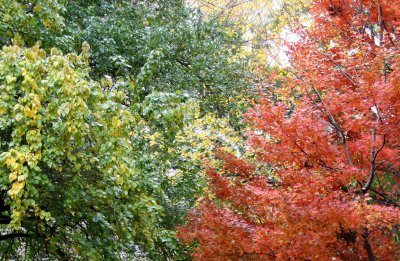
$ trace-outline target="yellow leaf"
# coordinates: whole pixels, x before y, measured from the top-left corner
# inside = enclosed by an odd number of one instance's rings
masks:
[[[20,182],[17,181],[12,184],[12,188],[11,189],[8,193],[10,195],[15,195],[19,193],[24,187],[25,183],[24,181]]]
[[[82,45],[82,52],[86,53],[90,51],[90,46],[85,40]]]
[[[50,20],[46,18],[46,20],[45,18],[42,22],[44,26],[48,28],[52,26],[53,25],[51,21]]]
[[[27,174],[23,174],[23,175],[18,176],[18,180],[19,182],[24,181],[27,177],[28,175]]]
[[[11,172],[9,176],[9,181],[12,182],[17,179],[17,172]]]
[[[115,117],[113,117],[112,120],[112,127],[116,129],[120,127],[121,125],[121,123],[119,119]]]
[[[37,111],[35,108],[32,108],[32,109],[29,107],[24,107],[24,113],[26,117],[28,117],[32,118],[36,115]]]
[[[39,4],[35,5],[35,6],[33,10],[36,14],[37,13],[40,12],[41,8]]]
[[[9,157],[5,162],[5,164],[9,167],[15,163],[16,163],[16,158],[12,157]]]

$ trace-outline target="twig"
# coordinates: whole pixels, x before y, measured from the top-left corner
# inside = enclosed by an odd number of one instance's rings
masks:
[[[370,187],[374,178],[375,174],[375,162],[376,158],[379,153],[383,148],[385,146],[386,138],[386,134],[383,135],[383,141],[380,147],[375,151],[374,145],[375,143],[376,134],[376,130],[374,126],[371,131],[372,132],[371,143],[372,141],[371,150],[370,169],[368,180],[367,182],[362,189],[363,192],[366,193]]]
[[[330,55],[320,52],[323,55],[328,58],[331,63],[337,67],[343,76],[347,79],[355,86],[360,86],[356,83],[355,83],[351,76],[348,72],[343,69],[344,66],[343,66],[334,60]]]
[[[380,196],[386,201],[385,204],[386,205],[391,205],[397,207],[399,207],[399,203],[398,205],[393,199],[389,198],[384,194],[376,190],[372,187],[370,187],[370,190],[376,194]]]
[[[381,2],[382,1],[378,0],[378,17],[379,33],[379,46],[382,46],[383,44],[383,24],[382,15]]]
[[[343,144],[347,161],[350,166],[354,166],[353,165],[348,148],[346,141],[346,137],[343,130],[341,128],[336,122],[333,116],[328,108],[324,102],[321,96],[312,84],[311,86],[313,90],[316,94],[324,107],[326,112],[328,115],[328,117],[329,121],[338,133],[342,140],[342,144]]]

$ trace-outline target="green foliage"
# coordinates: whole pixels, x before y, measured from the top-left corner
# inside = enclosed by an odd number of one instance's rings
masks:
[[[23,233],[29,243],[25,246],[28,256],[34,257],[44,253],[50,257],[102,259],[117,259],[119,254],[130,255],[134,249],[132,244],[152,245],[158,217],[162,212],[145,183],[149,182],[146,176],[142,175],[132,159],[136,154],[136,148],[130,138],[135,134],[138,117],[126,107],[116,91],[103,92],[99,84],[89,79],[85,53],[79,56],[73,54],[65,55],[53,48],[49,56],[37,46],[27,49],[12,45],[4,48],[0,55],[0,77],[2,82],[0,99],[1,115],[1,160],[0,164],[1,178],[0,189],[8,192],[3,199],[11,209],[3,213],[4,218],[11,217],[9,224],[0,229],[8,234]],[[18,240],[12,248],[17,249],[24,240]],[[4,243],[0,246],[5,249],[8,245]]]
[[[240,36],[229,32],[217,20],[207,21],[197,11],[189,9],[181,0],[56,1],[52,0],[24,2],[0,0],[0,13],[3,19],[0,25],[0,44],[7,45],[0,56],[2,67],[0,74],[0,131],[0,192],[4,192],[0,198],[0,248],[8,258],[18,254],[19,249],[26,249],[29,258],[82,259],[124,259],[134,256],[144,256],[153,260],[185,260],[190,248],[180,246],[175,236],[175,225],[183,223],[187,210],[193,206],[204,187],[200,160],[192,160],[202,152],[211,153],[207,144],[213,143],[220,126],[213,129],[211,139],[197,139],[194,134],[198,130],[207,129],[209,113],[213,112],[213,125],[225,116],[222,129],[229,125],[229,130],[235,132],[243,127],[241,112],[246,108],[247,80],[246,61],[241,59],[237,46]],[[11,240],[2,240],[1,235],[12,235]]]
[[[0,29],[0,42],[1,46],[10,43],[10,39],[17,35],[19,35],[27,45],[32,46],[38,41],[50,46],[54,43],[57,37],[61,32],[64,25],[65,27],[63,13],[65,10],[64,6],[65,0],[36,0],[30,1],[2,0],[0,3],[0,14],[1,18]]]
[[[163,215],[158,217],[158,226],[161,228],[154,237],[155,241],[153,247],[147,250],[148,257],[152,260],[161,260],[170,259],[179,260],[187,258],[187,248],[180,245],[176,237],[175,226],[182,223],[188,209],[194,205],[197,194],[201,193],[204,186],[200,172],[200,166],[191,162],[182,160],[180,145],[176,143],[176,136],[180,129],[190,124],[194,119],[195,103],[186,95],[154,92],[146,97],[143,102],[132,105],[131,109],[139,112],[141,118],[136,127],[137,133],[131,138],[140,151],[134,159],[137,167],[148,177],[146,185],[152,193],[163,210]]]
[[[131,1],[122,0],[113,2],[105,1],[73,1],[62,4],[49,0],[54,8],[47,8],[46,16],[37,13],[27,14],[23,6],[18,4],[20,12],[27,18],[13,22],[6,28],[11,27],[6,37],[13,37],[16,33],[30,46],[40,40],[44,49],[56,47],[66,53],[77,52],[85,40],[92,48],[90,58],[91,76],[99,80],[105,74],[110,75],[113,79],[130,76],[136,81],[141,99],[153,91],[169,92],[184,91],[202,100],[202,109],[208,111],[217,111],[221,116],[231,112],[224,97],[236,97],[246,88],[245,73],[246,63],[234,57],[238,51],[234,44],[240,40],[239,35],[232,34],[220,27],[218,21],[203,21],[200,14],[185,7],[182,1]],[[44,19],[51,20],[54,26],[50,28],[43,26]],[[19,32],[25,24],[29,25],[26,29],[27,33]],[[12,12],[4,5],[5,12]],[[6,38],[2,43],[7,43]]]

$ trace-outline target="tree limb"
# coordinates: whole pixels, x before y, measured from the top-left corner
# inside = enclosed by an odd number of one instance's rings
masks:
[[[346,137],[343,130],[336,122],[333,116],[324,102],[321,96],[312,84],[311,85],[311,86],[314,92],[318,97],[320,101],[324,107],[326,112],[328,116],[329,121],[331,124],[335,129],[341,138],[344,148],[347,161],[350,166],[354,166],[353,165],[348,148],[346,141]]]
[[[374,261],[376,260],[372,250],[372,248],[368,240],[368,237],[369,233],[367,229],[363,229],[362,236],[364,240],[364,247],[367,252],[368,256],[368,260],[370,261]]]
[[[384,194],[378,191],[372,187],[370,187],[369,190],[370,190],[376,194],[380,196],[386,201],[385,204],[386,205],[390,205],[388,206],[393,205],[391,206],[399,207],[399,206],[396,202],[396,201],[390,198],[389,198]]]
[[[375,162],[376,158],[379,153],[383,148],[385,146],[386,138],[386,134],[383,135],[383,141],[380,147],[375,151],[374,145],[375,143],[376,134],[376,130],[375,127],[371,129],[372,134],[372,138],[371,136],[372,141],[371,150],[370,169],[368,180],[367,182],[362,189],[363,193],[367,192],[371,185],[375,175]]]

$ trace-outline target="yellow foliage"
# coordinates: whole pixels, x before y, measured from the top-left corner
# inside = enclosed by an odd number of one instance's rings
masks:
[[[274,0],[270,1],[260,0],[188,0],[188,2],[197,7],[206,15],[212,17],[216,16],[224,21],[228,21],[233,24],[233,28],[228,28],[226,33],[231,35],[236,31],[242,33],[246,41],[241,50],[241,55],[251,55],[252,59],[255,63],[261,62],[264,63],[267,58],[272,59],[276,59],[280,51],[279,46],[280,39],[284,37],[284,31],[289,29],[294,25],[301,23],[308,19],[306,15],[311,1],[309,0]]]
[[[213,114],[209,113],[203,117],[198,117],[190,126],[186,126],[183,131],[178,134],[177,138],[177,142],[181,144],[181,155],[190,160],[197,162],[201,162],[204,158],[211,159],[213,158],[215,149],[222,148],[237,155],[240,154],[245,145],[245,141],[229,124],[228,119],[219,118]],[[187,143],[187,146],[183,145]]]
[[[17,175],[18,176],[17,172],[14,171],[10,173],[9,177],[9,181],[12,182],[17,179]]]
[[[11,188],[8,192],[9,195],[12,196],[17,194],[23,189],[25,185],[25,181],[20,181],[22,182],[17,181],[13,183]]]
[[[7,109],[6,108],[0,107],[0,115],[1,115],[7,112]]]

